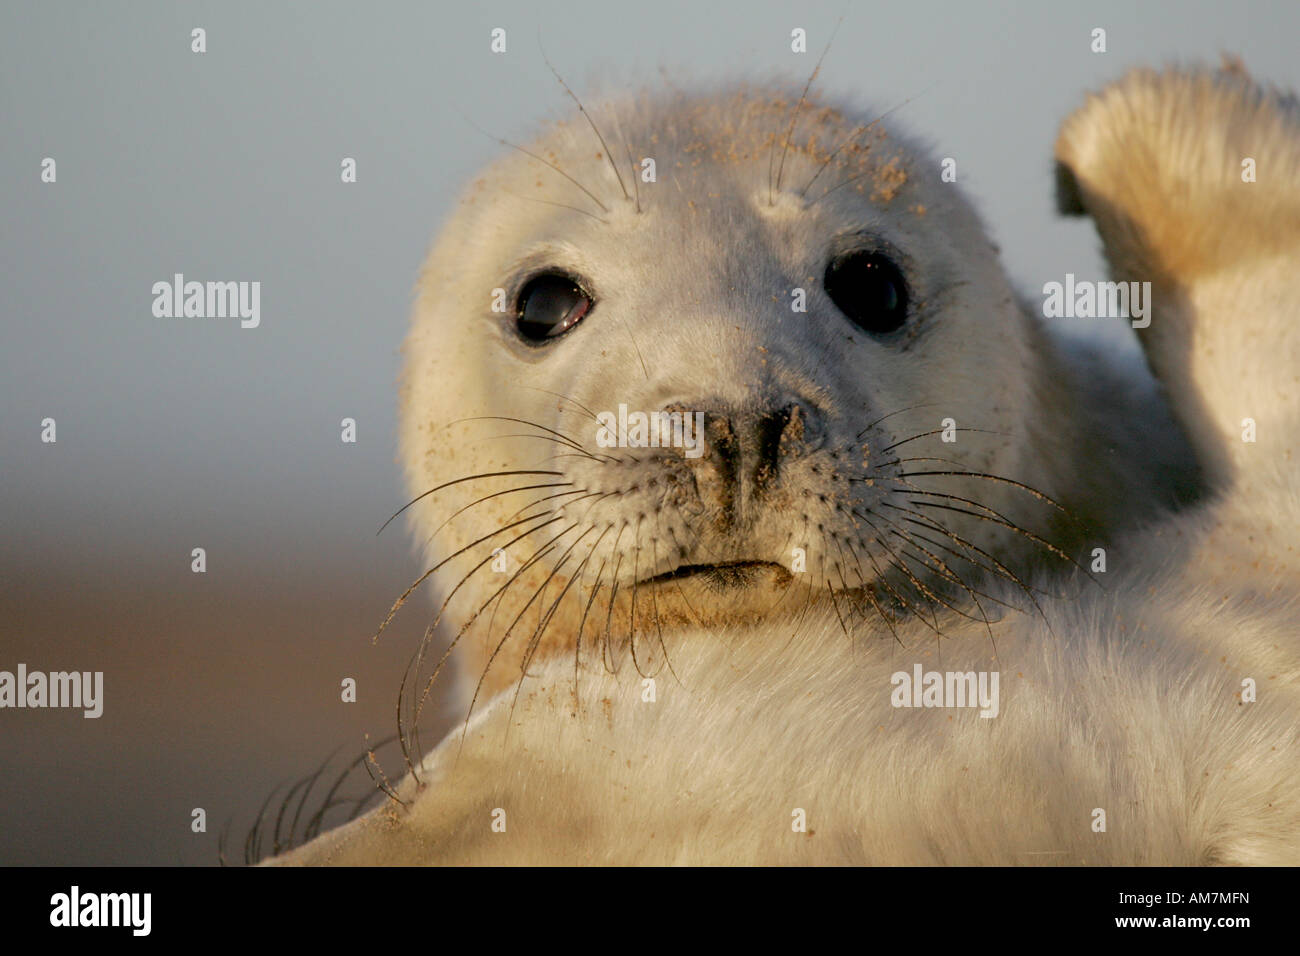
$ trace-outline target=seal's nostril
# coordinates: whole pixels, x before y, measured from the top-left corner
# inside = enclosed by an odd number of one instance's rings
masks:
[[[790,460],[803,456],[821,435],[820,419],[815,407],[800,401],[769,401],[740,406],[718,401],[704,402],[703,425],[706,446],[701,468],[693,473],[701,497],[715,510],[720,527],[726,528],[750,518],[750,505],[762,498],[780,481],[782,470]]]
[[[787,405],[783,410],[785,421],[781,436],[782,443],[803,441],[805,433],[806,413],[802,405],[796,404]]]
[[[753,473],[756,490],[761,491],[777,477],[784,460],[798,453],[804,443],[807,413],[800,403],[790,403],[766,412],[759,417],[756,423],[756,460]]]

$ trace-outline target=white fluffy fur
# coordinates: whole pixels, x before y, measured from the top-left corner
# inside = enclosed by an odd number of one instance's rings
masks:
[[[515,697],[514,681],[422,761],[422,786],[409,778],[398,788],[407,806],[390,803],[280,859],[288,863],[479,863],[1300,864],[1300,505],[1294,452],[1300,427],[1300,128],[1293,104],[1231,73],[1135,74],[1091,100],[1065,123],[1057,150],[1066,205],[1094,216],[1116,277],[1156,282],[1154,320],[1140,339],[1216,493],[1201,506],[1144,525],[1098,507],[1111,538],[1105,575],[1046,576],[1043,613],[1010,613],[993,626],[997,654],[984,627],[948,612],[942,640],[914,619],[889,632],[846,636],[834,606],[816,602],[794,617],[672,629],[664,638],[676,677],[659,673],[654,704],[643,702],[643,680],[630,665],[611,675],[596,661],[582,664],[575,698],[573,655],[538,657]],[[1030,332],[982,355],[986,327],[974,326],[905,373],[869,368],[889,410],[926,375],[968,380],[972,402],[995,408],[994,391],[1014,404],[1043,343]],[[920,662],[929,670],[999,670],[1002,713],[984,720],[973,710],[893,708],[889,675]],[[978,224],[931,186],[928,217],[952,216],[954,272],[976,277],[983,290],[964,294],[967,310],[1008,297],[996,266],[983,275]],[[451,356],[481,361],[481,328],[433,326],[418,308],[411,398],[417,405],[433,393],[419,380],[431,335]],[[407,418],[407,454],[418,493],[467,463],[443,461],[428,424],[417,414]],[[789,382],[822,379],[842,398],[861,388],[810,346]],[[684,343],[723,383],[744,381],[719,346],[684,331]],[[1053,413],[1068,432],[1087,412],[1030,407],[1024,430],[1050,441]],[[1042,464],[1019,465],[1059,496],[1117,494],[1105,487],[1080,490]],[[617,394],[608,384],[579,388],[595,374],[640,378],[623,363],[616,371],[565,373],[577,394]],[[449,400],[469,407],[502,384],[468,375],[470,391]],[[421,300],[444,293],[453,312],[469,292],[425,279]],[[564,390],[530,358],[510,373]],[[489,254],[496,239],[459,225],[448,241],[481,243]],[[980,449],[989,467],[1006,467],[1017,447]],[[1093,470],[1090,457],[1066,447],[1062,471]],[[670,302],[678,313],[713,322],[685,295]],[[628,332],[612,325],[602,339],[611,351],[627,347]],[[1257,158],[1259,183],[1240,182],[1240,158]],[[1241,419],[1258,422],[1258,441],[1241,442]],[[751,342],[750,326],[727,314],[739,342]],[[1241,702],[1243,678],[1258,684],[1258,701]],[[808,833],[791,831],[795,808],[806,811]],[[795,209],[786,227],[797,247],[802,226]],[[443,510],[418,524],[427,534],[450,512]],[[668,365],[683,360],[654,332]],[[448,452],[485,465],[487,451]],[[1106,811],[1105,833],[1092,828],[1096,808]],[[506,832],[491,828],[497,808],[505,810]],[[883,219],[911,222],[895,204]],[[452,261],[434,251],[433,273]],[[522,467],[504,452],[496,466]],[[432,420],[455,417],[430,407]]]

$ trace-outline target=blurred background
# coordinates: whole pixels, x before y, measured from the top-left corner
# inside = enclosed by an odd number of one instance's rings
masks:
[[[393,600],[422,570],[398,522],[377,538],[375,531],[405,500],[395,459],[396,377],[416,269],[461,183],[501,148],[465,121],[516,141],[569,104],[542,61],[537,39],[576,90],[716,78],[785,76],[802,85],[841,13],[848,12],[817,85],[889,108],[916,96],[894,117],[958,163],[960,182],[984,213],[1013,278],[1029,293],[1067,273],[1102,275],[1093,227],[1054,216],[1050,156],[1057,125],[1085,93],[1135,65],[1240,57],[1256,77],[1300,87],[1300,5],[1257,3],[1009,3],[629,2],[464,4],[231,2],[33,3],[0,2],[0,188],[5,226],[0,244],[0,669],[104,671],[104,716],[88,721],[78,711],[0,710],[0,864],[216,864],[219,830],[229,821],[234,857],[269,792],[312,771],[335,749],[343,762],[394,730],[397,683],[431,608],[414,604],[376,646],[369,639]],[[261,281],[261,327],[241,330],[237,319],[154,319],[152,285],[179,272],[192,279]],[[1098,324],[1087,333],[1108,336],[1119,350],[1135,347],[1125,323]],[[446,706],[427,722],[426,746],[456,717]],[[809,54],[790,53],[792,28],[807,29]],[[488,51],[492,28],[507,29],[507,54]],[[1106,28],[1108,53],[1089,51],[1092,28]],[[357,159],[357,183],[340,183],[342,158]],[[342,678],[357,679],[357,703],[340,702]],[[357,420],[357,443],[340,442],[342,418]],[[57,420],[57,444],[41,443],[41,421]],[[206,29],[207,53],[191,53],[192,28]],[[57,183],[40,182],[43,158],[57,160]],[[207,549],[207,573],[190,571],[194,547]],[[194,807],[207,810],[207,833],[190,832]]]

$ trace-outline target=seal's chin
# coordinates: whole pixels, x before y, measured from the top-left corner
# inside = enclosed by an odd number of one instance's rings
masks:
[[[715,591],[731,591],[762,587],[773,587],[782,588],[788,585],[793,577],[790,571],[782,565],[770,561],[743,560],[711,564],[687,564],[644,580],[639,584],[646,586],[683,583],[689,581],[694,585]]]

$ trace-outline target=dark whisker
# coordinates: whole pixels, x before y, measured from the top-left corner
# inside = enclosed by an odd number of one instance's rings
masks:
[[[594,459],[602,457],[610,461],[616,460],[612,456],[604,455],[596,455],[590,452],[581,444],[572,438],[556,430],[532,421],[509,416],[485,415],[487,416],[473,416],[448,422],[446,427],[465,422],[474,421],[505,421],[525,425],[539,429],[558,439],[563,443],[577,451],[585,454]]]
[[[857,433],[856,438],[860,440],[867,431],[884,421],[899,414],[920,408],[931,407],[937,407],[940,403],[923,403],[899,409],[886,415],[882,416],[870,423]]]
[[[571,487],[574,482],[564,482],[560,483],[546,483],[515,487],[480,497],[459,509],[442,522],[426,540],[431,541],[445,527],[457,517],[469,509],[485,502],[506,495],[531,490],[538,490],[559,487]],[[587,489],[577,489],[574,493],[581,493]]]
[[[416,718],[417,722],[427,697],[443,666],[459,641],[486,608],[500,596],[533,565],[553,549],[557,541],[579,525],[575,523],[568,526],[546,542],[526,561],[516,571],[506,582],[484,601],[469,619],[463,623],[457,634],[440,659],[422,692],[416,710]],[[487,562],[486,558],[470,574],[474,573]],[[470,714],[467,712],[466,721],[467,726]],[[474,708],[471,702],[470,712]]]
[[[900,537],[927,556],[936,573],[960,587],[971,595],[973,601],[981,611],[978,596],[1012,610],[1020,610],[1015,605],[987,593],[969,584],[939,556],[917,542],[924,541],[951,553],[956,554],[943,545],[915,532],[910,532],[899,527],[895,522],[882,518],[887,524],[889,533]],[[968,562],[978,567],[982,567],[966,558]]]
[[[555,207],[568,209],[588,217],[604,225],[610,224],[607,220],[571,204],[548,200],[536,197],[522,195],[503,188],[502,192],[514,198],[549,205]]]
[[[365,767],[373,782],[393,801],[404,807],[409,807],[406,801],[402,800],[388,781],[386,776],[376,759],[372,750],[366,753]]]
[[[866,556],[876,574],[876,583],[885,590],[906,609],[912,612],[915,617],[938,634],[938,628],[925,619],[924,615],[891,586],[886,575],[881,569],[869,551],[867,551]],[[887,547],[885,553],[891,553]]]
[[[866,580],[857,551],[852,542],[848,540],[847,544],[850,551],[854,556],[857,567],[857,574],[862,585],[861,590],[868,602],[894,638],[895,643],[903,646],[893,622],[889,616],[880,605],[875,596],[871,583]],[[866,616],[864,612],[863,616],[865,621]]]
[[[255,863],[262,858],[261,847],[262,832],[265,815],[272,799],[285,783],[281,782],[271,791],[263,801],[253,825],[245,839],[244,850],[245,862],[249,864]]]
[[[640,215],[641,209],[639,194],[639,180],[636,163],[631,153],[630,146],[626,141],[624,143],[631,171],[630,176],[634,184],[635,202],[636,212]]]
[[[515,150],[541,163],[556,172],[582,191],[586,195],[604,212],[608,214],[610,210],[594,193],[558,166],[524,147],[489,133],[472,120],[465,114],[458,110],[464,120],[481,133],[499,144]]]
[[[335,797],[339,789],[361,763],[367,759],[367,754],[397,740],[395,735],[386,738],[374,747],[354,760],[343,769],[327,792],[321,805],[307,822],[304,830],[303,841],[307,842],[319,834],[323,826],[323,818],[328,811],[337,804]],[[364,799],[369,799],[374,794],[368,794]]]
[[[578,674],[583,634],[590,610],[598,595],[601,587],[601,582],[608,559],[602,558],[600,567],[597,572],[596,579],[582,614],[575,644],[574,673],[574,690],[575,702],[578,697]],[[613,527],[612,523],[607,525],[605,529],[593,544],[593,552],[603,538]]]
[[[905,574],[914,586],[933,603],[938,603],[961,616],[974,621],[980,620],[946,601],[927,586],[901,560],[907,553],[901,550],[896,552],[879,536],[879,528],[863,513],[853,512],[864,519],[873,529],[875,539],[887,553],[896,556],[895,566]],[[988,624],[986,615],[982,622]]]
[[[851,184],[869,175],[873,174],[876,170],[866,170],[851,177],[828,189],[807,205],[810,208],[824,200],[832,193],[843,187]]]
[[[793,110],[789,126],[784,139],[780,162],[777,171],[775,181],[775,190],[773,190],[771,175],[771,155],[769,159],[769,206],[774,204],[773,194],[780,191],[784,165],[793,131],[797,121],[799,112],[806,101],[807,95],[811,87],[819,73],[823,62],[844,19],[843,13],[836,24],[826,45],[804,87],[799,100]]]
[[[664,665],[680,686],[681,682],[672,666],[669,654],[663,636],[662,627],[657,600],[657,593],[652,589],[651,593],[653,605],[653,613],[656,626],[659,646],[664,655]],[[657,546],[652,553],[653,567],[658,568]],[[657,539],[652,537],[651,542],[653,546],[657,545]],[[680,584],[678,588],[680,593]]]
[[[464,740],[464,732],[467,732],[469,721],[488,674],[498,655],[510,637],[515,627],[537,598],[543,594],[546,586],[569,559],[570,554],[577,541],[575,541],[563,554],[560,559],[552,568],[547,577],[524,604],[520,611],[506,628],[490,655],[477,684],[466,714],[462,736],[462,747]],[[509,729],[509,722],[507,722],[507,734]],[[590,528],[584,534],[594,529]]]
[[[911,504],[921,507],[937,508],[964,514],[999,525],[1013,531],[1038,544],[1056,556],[1071,563],[1077,568],[1084,570],[1078,563],[1061,549],[1042,538],[1008,520],[974,511],[936,502],[917,501],[909,499]]]
[[[450,656],[464,635],[487,607],[495,601],[530,567],[552,549],[555,543],[577,524],[564,530],[540,546],[501,587],[488,597],[460,628],[440,658],[413,710],[415,732],[418,736],[418,720],[429,693]],[[442,614],[459,588],[491,560],[492,554],[481,561],[462,578],[448,596],[434,621],[427,628],[417,651],[415,668],[417,673],[422,665],[423,656],[432,639]],[[405,691],[406,680],[404,676],[402,687],[399,693],[398,710],[399,735],[405,740],[403,726],[402,703],[406,696]],[[547,525],[540,525],[520,536],[517,540]]]
[[[297,832],[302,811],[313,788],[329,764],[338,753],[340,748],[336,748],[319,766],[313,774],[300,783],[303,787],[290,824],[287,842],[288,846],[292,846],[294,842],[294,836]],[[278,847],[280,843],[280,822],[277,818],[275,842]]]
[[[538,515],[529,515],[479,538],[448,556],[425,572],[410,585],[397,600],[372,639],[372,644],[376,641],[414,590],[438,570],[452,560],[472,548],[511,528],[532,520],[545,517],[545,513]],[[560,520],[560,516],[556,516],[524,533],[523,537],[542,527]]]
[[[527,389],[544,393],[570,403],[587,413],[588,417],[594,421],[598,421],[596,414],[588,407],[569,396],[560,393],[534,386],[518,384],[515,387]]]
[[[550,61],[542,47],[539,33],[538,42],[544,61],[564,90],[574,102],[596,136],[602,148],[604,155],[615,175],[625,200],[630,198],[607,144],[592,118],[582,103],[570,88]]]
[[[508,517],[506,520],[512,520],[524,512],[545,502],[574,495],[579,495],[573,501],[565,503],[561,506],[560,510],[586,498],[601,493],[584,488],[580,488],[567,492],[559,492],[534,499]],[[549,511],[557,510],[553,508]]]
[[[618,549],[618,543],[627,526],[625,521],[620,527],[613,546],[618,555],[613,572],[611,590],[606,609],[606,621],[602,651],[602,663],[608,673],[616,673],[615,663],[613,659],[613,649],[611,645],[611,634],[613,619],[613,610],[620,584],[619,575],[623,558],[623,552]]]
[[[1045,614],[1032,593],[1036,590],[1046,593],[1023,582],[1018,576],[985,550],[974,544],[925,515],[910,509],[903,508],[884,502],[885,507],[889,507],[915,517],[903,518],[909,523],[918,525],[931,531],[936,531],[970,552],[978,554],[990,561],[999,576],[1016,585],[1026,596],[1051,631],[1050,625]],[[945,548],[956,556],[968,561],[978,567],[983,567],[965,555]]]
[[[861,125],[854,131],[832,151],[800,193],[801,198],[805,197],[808,190],[816,180],[829,166],[834,157],[843,149],[863,133],[877,125],[881,121],[907,105],[915,99],[929,91],[927,89],[881,114],[869,123]]]
[[[448,487],[470,481],[496,477],[530,475],[540,475],[565,477],[563,472],[548,470],[513,470],[499,472],[483,473],[466,476],[443,483],[417,496],[388,518],[376,534],[380,534],[389,524],[404,512],[424,498]]]
[[[520,690],[527,675],[527,670],[533,659],[549,624],[559,606],[573,585],[579,578],[594,553],[594,547],[582,561],[574,573],[570,575],[560,593],[543,616],[529,641],[520,665],[520,674],[511,703],[510,718],[507,722],[507,734],[511,725]],[[594,526],[584,531],[566,550],[553,568],[551,573],[538,589],[538,593],[542,592],[547,584],[567,561],[571,552],[590,532],[595,530]],[[504,644],[506,636],[503,636],[502,643],[498,648]]]
[[[633,334],[630,324],[624,319],[623,324],[628,334],[642,369],[645,379],[649,382],[648,370],[641,352]]]
[[[829,596],[838,621],[842,631],[847,639],[852,640],[836,600],[834,588],[825,572],[825,559],[823,556],[821,567],[821,576],[826,582],[826,590]],[[825,535],[822,536],[823,552],[826,541]]]
[[[642,678],[648,676],[641,669],[637,655],[636,644],[636,611],[639,579],[640,531],[641,518],[638,517],[636,527],[634,531],[632,591],[630,604],[629,637],[630,651],[634,668]]]
[[[920,472],[898,472],[890,477],[907,478],[929,476],[952,476],[971,477],[1004,483],[1018,488],[1049,504],[1070,518],[1077,520],[1073,514],[1064,506],[1043,492],[1024,483],[998,475],[984,473],[964,471],[922,471]]]
[[[900,445],[922,438],[943,433],[949,429],[940,428],[914,435],[904,439],[897,441],[892,444],[880,449],[881,453],[887,452],[892,450]],[[984,429],[964,427],[954,427],[951,431],[976,432],[998,435],[1006,437],[1004,433]]]

